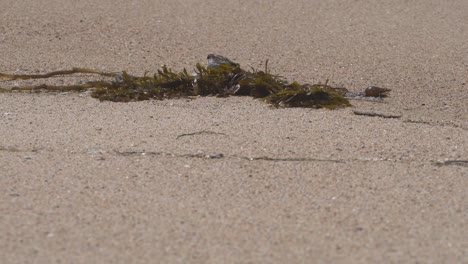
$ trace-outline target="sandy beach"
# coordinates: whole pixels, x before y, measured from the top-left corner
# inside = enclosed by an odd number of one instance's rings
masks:
[[[262,68],[268,58],[270,70],[289,80],[304,83],[324,82],[356,91],[372,85],[393,89],[383,103],[352,100],[352,107],[335,110],[298,108],[272,108],[263,102],[249,97],[207,97],[124,103],[102,102],[91,97],[89,92],[48,92],[0,93],[0,263],[468,263],[468,15],[468,1],[456,0],[441,3],[435,0],[397,1],[242,1],[116,1],[2,0],[0,15],[0,73],[33,74],[80,67],[112,72],[125,71],[137,75],[154,72],[163,65],[179,70],[192,70],[197,61],[205,65],[208,53],[222,54],[244,67]],[[91,76],[54,78],[46,81],[55,84],[81,82]],[[39,84],[43,81],[0,81],[0,87]],[[356,111],[397,117],[389,118],[355,115]]]

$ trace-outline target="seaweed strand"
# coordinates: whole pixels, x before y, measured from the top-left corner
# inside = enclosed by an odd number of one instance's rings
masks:
[[[91,96],[102,101],[106,100],[119,102],[138,101],[152,99],[162,99],[193,96],[206,96],[210,95],[223,96],[250,96],[256,98],[261,98],[266,102],[276,107],[301,107],[334,109],[351,105],[347,98],[367,96],[366,93],[350,93],[347,89],[329,86],[328,81],[324,84],[300,84],[296,82],[290,83],[279,76],[270,73],[268,67],[268,59],[265,63],[264,71],[242,69],[239,64],[235,63],[224,57],[217,55],[209,54],[207,67],[197,63],[193,75],[189,74],[186,69],[178,73],[165,66],[157,70],[153,76],[131,76],[124,71],[120,73],[107,73],[91,69],[79,68],[32,75],[18,74],[6,74],[0,73],[0,79],[14,80],[43,79],[61,75],[67,75],[79,73],[92,74],[115,78],[109,81],[90,81],[83,84],[55,86],[43,84],[34,86],[21,86],[8,89],[0,88],[0,92],[44,90],[55,91],[65,91],[94,89]],[[372,96],[385,97],[390,90],[376,87],[372,87]]]
[[[59,75],[69,75],[78,73],[95,74],[103,76],[112,77],[113,77],[117,74],[113,73],[109,73],[101,72],[96,70],[83,68],[74,68],[71,70],[64,70],[51,72],[44,74],[27,75],[23,74],[6,74],[0,73],[0,79],[6,79],[15,80],[20,79],[24,80],[31,79],[39,79],[48,78]]]

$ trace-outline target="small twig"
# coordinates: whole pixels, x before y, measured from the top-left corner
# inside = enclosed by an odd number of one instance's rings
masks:
[[[203,131],[194,132],[192,133],[182,134],[177,136],[176,139],[178,139],[185,136],[189,136],[205,134],[212,134],[223,135],[227,136],[226,134],[217,132],[203,130]]]
[[[391,118],[401,118],[401,115],[391,115],[383,114],[372,112],[366,112],[355,110],[353,110],[353,113],[356,115],[368,116],[373,117]]]
[[[0,151],[11,152],[37,152],[40,150],[38,149],[21,149],[14,147],[8,147],[0,146]]]
[[[448,160],[444,161],[436,162],[434,164],[437,166],[441,166],[454,165],[468,167],[468,160]]]
[[[255,161],[259,160],[268,161],[287,162],[295,162],[293,161],[305,162],[309,161],[314,162],[328,162],[337,163],[341,163],[345,162],[341,160],[325,159],[309,158],[305,157],[287,158],[276,158],[265,156],[262,156],[258,157],[239,157],[239,158],[250,161]]]
[[[116,151],[114,152],[118,155],[125,156],[169,156],[183,158],[196,158],[215,159],[219,159],[224,158],[224,154],[220,153],[207,153],[185,154],[176,154],[174,153],[156,152],[132,151],[123,151],[125,152]]]
[[[422,124],[428,125],[432,125],[433,124],[427,121],[415,120],[411,120],[410,119],[402,121],[406,123]]]

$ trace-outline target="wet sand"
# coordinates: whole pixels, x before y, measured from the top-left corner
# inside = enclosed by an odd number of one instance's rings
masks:
[[[302,83],[326,82],[355,91],[374,85],[393,89],[384,103],[352,101],[354,107],[330,111],[321,109],[272,109],[262,102],[248,97],[182,99],[125,103],[100,102],[86,93],[0,93],[0,263],[11,263],[389,263],[468,263],[468,73],[468,2],[461,0],[441,4],[437,1],[395,1],[387,3],[371,1],[274,1],[191,1],[165,3],[161,1],[6,1],[0,11],[0,72],[29,74],[78,67],[143,74],[166,64],[176,70],[191,69],[196,62],[205,63],[206,55],[212,53],[224,55],[246,67],[261,68],[267,58],[272,72]],[[401,116],[397,119],[355,115],[353,111]],[[76,82],[74,78],[54,78],[53,83]],[[0,87],[20,84],[0,81]]]

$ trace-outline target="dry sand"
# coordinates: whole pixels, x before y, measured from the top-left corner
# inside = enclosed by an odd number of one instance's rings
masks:
[[[0,72],[35,73],[75,67],[87,67],[110,71],[126,70],[135,75],[153,71],[164,63],[178,70],[204,60],[209,52],[222,54],[246,66],[260,67],[267,58],[271,70],[298,82],[329,82],[357,91],[370,84],[394,89],[385,103],[353,102],[354,107],[335,111],[307,109],[273,109],[252,98],[206,98],[128,103],[99,102],[86,93],[1,93],[0,101],[0,263],[468,263],[468,1],[406,0],[386,1],[285,1],[122,1],[2,0],[0,14]],[[353,110],[402,115],[395,119],[353,115]],[[15,85],[1,81],[0,86]]]

